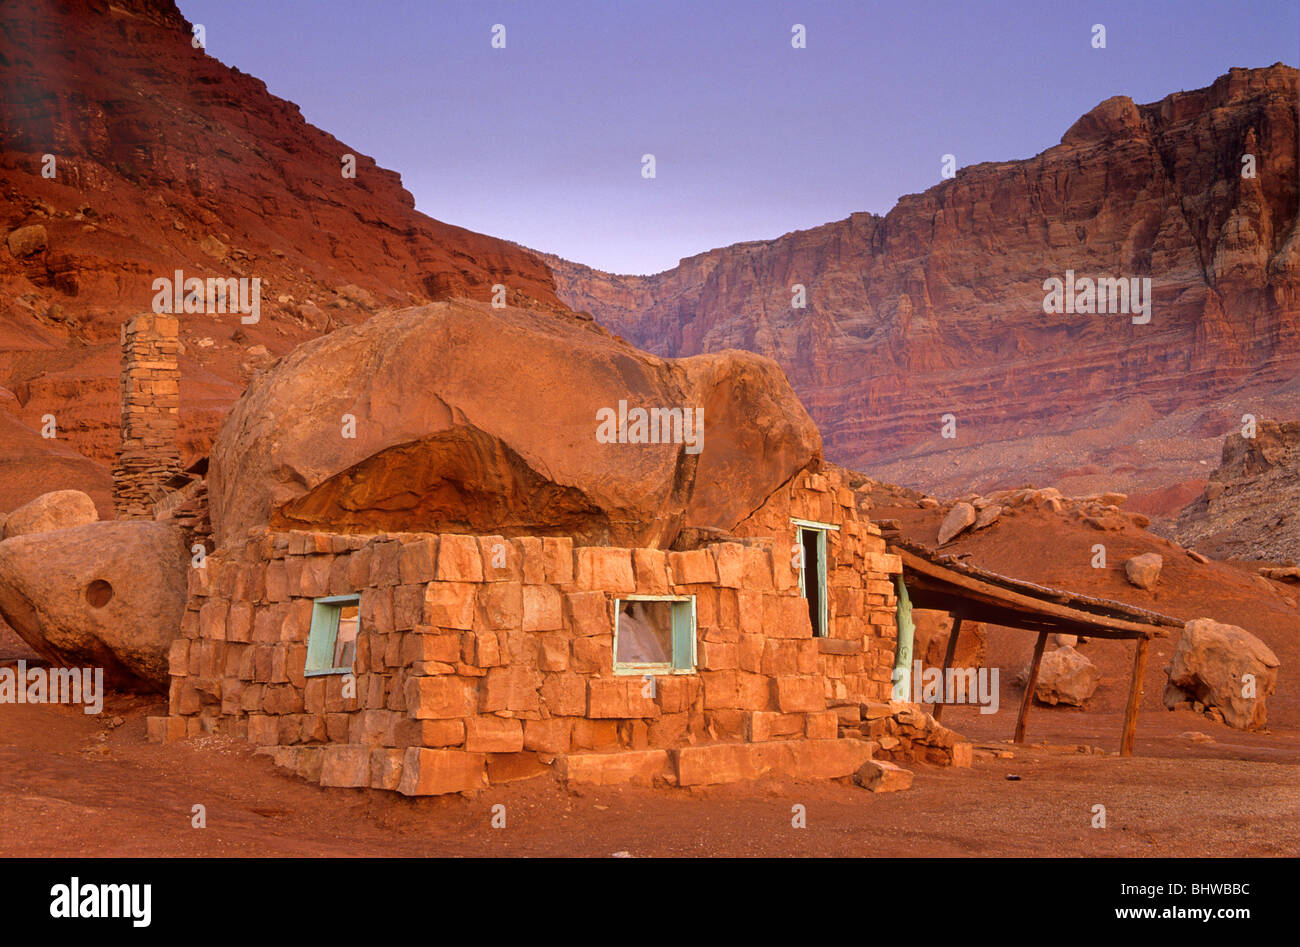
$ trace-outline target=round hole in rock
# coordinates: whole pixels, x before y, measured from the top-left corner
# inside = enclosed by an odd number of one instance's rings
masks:
[[[93,608],[102,608],[110,602],[114,595],[114,590],[111,584],[105,580],[100,579],[92,582],[86,587],[86,600]]]

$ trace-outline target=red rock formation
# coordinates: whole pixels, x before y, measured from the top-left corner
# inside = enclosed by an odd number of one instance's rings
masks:
[[[1300,559],[1300,422],[1260,420],[1252,437],[1244,437],[1240,431],[1225,437],[1220,467],[1212,473],[1203,493],[1180,512],[1174,533],[1180,542],[1215,556],[1279,561]]]
[[[726,352],[668,361],[642,353],[588,320],[516,308],[450,302],[383,315],[306,344],[253,383],[228,416],[214,446],[210,471],[211,516],[218,542],[241,541],[255,525],[362,532],[433,531],[570,536],[590,544],[670,546],[683,530],[733,529],[799,471],[819,466],[821,445],[817,430],[775,363],[749,352]],[[636,425],[636,410],[677,409],[678,426]],[[599,423],[605,411],[630,419],[613,440]]]
[[[244,326],[237,315],[193,315],[182,317],[182,459],[207,451],[221,419],[252,373],[300,342],[379,308],[453,297],[488,299],[492,284],[503,283],[513,300],[559,309],[549,271],[537,258],[511,244],[439,222],[419,213],[398,175],[305,121],[295,105],[269,94],[264,83],[192,47],[191,28],[170,0],[9,0],[0,7],[0,411],[0,424],[18,423],[35,432],[48,412],[58,420],[59,441],[24,440],[50,449],[45,467],[52,480],[69,447],[107,466],[118,446],[118,327],[127,317],[152,307],[152,281],[181,269],[187,277],[259,277],[261,281],[261,321]],[[5,475],[10,438],[0,438],[0,509],[12,508],[41,492],[26,481],[40,472],[29,449],[22,480]],[[109,514],[106,492],[91,474],[70,482],[60,476],[52,485],[89,489]],[[44,227],[45,247],[28,230],[11,242],[5,236],[24,226]],[[356,155],[356,179],[342,177],[344,154]],[[41,176],[46,154],[54,156],[55,178]]]
[[[957,494],[968,488],[1005,486],[1031,475],[1075,492],[1156,487],[1200,473],[1226,430],[1200,431],[1206,410],[1231,418],[1221,401],[1255,410],[1300,363],[1300,233],[1297,229],[1297,70],[1280,64],[1262,70],[1233,69],[1211,86],[1140,106],[1121,96],[1103,102],[1068,129],[1060,144],[1028,160],[975,165],[920,194],[905,196],[885,218],[863,213],[817,228],[698,254],[665,273],[644,277],[614,276],[548,256],[563,300],[651,351],[672,356],[736,346],[770,355],[782,365],[823,432],[829,458],[897,480]],[[1151,277],[1154,299],[1150,324],[1136,326],[1124,315],[1045,315],[1043,281],[1071,270],[1086,277]],[[940,417],[949,412],[957,417],[957,439],[940,438]],[[807,286],[807,309],[791,309],[792,284]],[[1242,155],[1255,154],[1257,178],[1242,179]],[[1203,439],[1190,446],[1178,440],[1193,430]]]

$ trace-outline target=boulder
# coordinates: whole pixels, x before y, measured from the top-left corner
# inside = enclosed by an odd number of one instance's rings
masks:
[[[945,517],[939,528],[937,541],[940,546],[947,542],[976,522],[977,515],[974,506],[970,503],[964,501],[956,503]]]
[[[1240,729],[1253,730],[1263,727],[1266,721],[1265,699],[1275,691],[1280,661],[1268,646],[1242,628],[1203,618],[1187,622],[1179,639],[1168,670],[1168,683],[1164,695],[1165,705],[1172,708],[1186,702],[1203,705],[1206,711],[1220,716],[1227,725]]]
[[[894,764],[883,760],[869,760],[860,767],[854,775],[854,781],[859,785],[873,792],[890,792],[906,790],[911,786],[914,778],[912,772]]]
[[[212,449],[209,482],[212,520],[219,544],[242,539],[249,528],[269,523],[281,528],[569,535],[580,543],[668,547],[684,528],[731,530],[798,472],[821,465],[821,437],[775,362],[751,353],[730,351],[677,359],[652,357],[580,317],[454,301],[384,314],[307,342],[254,381],[227,417]],[[670,443],[637,443],[647,431],[634,409],[702,409],[702,438],[685,426],[667,431]]]
[[[1003,507],[998,504],[989,504],[980,509],[973,525],[973,530],[978,530],[983,529],[993,524],[999,518],[1003,511]]]
[[[1042,658],[1034,695],[1036,701],[1049,705],[1065,704],[1081,706],[1095,693],[1100,681],[1100,673],[1090,660],[1072,647],[1065,646],[1045,653]],[[1021,679],[1027,681],[1028,673],[1028,667],[1022,672]]]
[[[378,304],[372,294],[367,290],[354,284],[347,284],[337,288],[336,292],[343,299],[370,310],[377,308]]]
[[[3,523],[3,532],[0,536],[5,539],[23,535],[46,532],[84,525],[98,521],[98,513],[91,497],[80,490],[61,490],[44,494],[11,512]]]
[[[168,682],[168,651],[179,630],[186,605],[189,562],[181,532],[173,526],[147,521],[112,521],[19,536],[0,542],[0,616],[38,653],[56,665],[102,668],[111,687],[164,690]]]
[[[44,226],[37,224],[17,228],[9,233],[7,239],[8,247],[15,258],[21,259],[44,251],[48,245],[48,236]]]
[[[1163,558],[1157,553],[1146,553],[1131,558],[1126,561],[1124,567],[1127,580],[1136,587],[1149,590],[1154,588],[1158,581],[1163,564]]]

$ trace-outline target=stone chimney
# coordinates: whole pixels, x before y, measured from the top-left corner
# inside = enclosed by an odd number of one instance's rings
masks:
[[[122,359],[121,392],[121,443],[112,472],[115,516],[119,519],[154,519],[154,505],[167,491],[165,484],[182,471],[177,441],[179,426],[179,352],[178,321],[174,316],[150,313],[138,314],[123,325],[121,331]]]

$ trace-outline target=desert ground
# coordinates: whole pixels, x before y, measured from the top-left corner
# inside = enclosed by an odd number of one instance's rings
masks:
[[[1300,852],[1300,729],[1245,735],[1187,711],[1148,710],[1141,716],[1135,757],[1119,758],[1114,752],[1122,714],[1035,707],[1024,747],[1008,743],[1015,704],[982,718],[973,708],[949,708],[945,721],[978,742],[974,766],[965,770],[910,764],[916,780],[905,793],[873,794],[848,782],[752,782],[705,789],[565,789],[549,774],[465,796],[411,799],[378,790],[323,789],[281,771],[243,742],[216,736],[165,745],[145,743],[145,715],[165,712],[165,702],[151,697],[112,696],[98,717],[56,705],[0,707],[0,766],[6,789],[0,796],[0,856],[381,856],[750,856],[1293,856]],[[1091,828],[1097,804],[1106,806],[1107,828]],[[191,827],[194,805],[206,809],[206,828]],[[793,828],[795,805],[805,806],[806,828]],[[505,828],[491,826],[496,805],[505,806]],[[1192,742],[1187,732],[1207,733],[1215,742]]]
[[[1079,647],[1101,671],[1101,685],[1084,708],[1033,706],[1024,746],[1009,743],[1022,692],[1015,675],[1030,659],[1034,634],[992,626],[988,632],[986,666],[1000,669],[998,712],[982,715],[977,707],[945,707],[943,722],[976,743],[974,767],[955,770],[912,761],[913,787],[903,792],[873,794],[849,781],[785,782],[769,780],[698,789],[566,788],[549,772],[468,795],[410,799],[391,792],[317,787],[279,769],[245,742],[216,735],[163,745],[146,743],[145,716],[167,713],[161,695],[110,694],[98,716],[57,705],[0,705],[0,855],[17,856],[449,856],[870,856],[1300,856],[1300,698],[1285,676],[1300,658],[1300,620],[1289,585],[1262,581],[1249,563],[1194,563],[1166,540],[1131,526],[1102,534],[1045,511],[1023,511],[952,545],[989,569],[1151,607],[1184,618],[1201,615],[1242,622],[1278,653],[1284,674],[1268,703],[1268,727],[1259,733],[1236,730],[1189,710],[1165,710],[1160,696],[1177,635],[1153,641],[1146,672],[1134,757],[1117,756],[1133,644],[1093,639]],[[1121,557],[1157,549],[1167,557],[1161,587],[1153,593],[1130,588],[1115,570],[1079,570],[1065,551],[1100,537]],[[908,535],[927,536],[941,514],[890,500],[886,490],[872,515],[899,519]],[[19,657],[38,660],[12,632],[0,633],[0,662]],[[194,805],[206,807],[206,828],[190,825]],[[1105,806],[1107,826],[1092,828],[1096,805]],[[806,828],[793,827],[795,805],[805,806]],[[505,828],[491,825],[496,805],[505,805]]]

